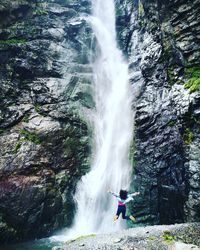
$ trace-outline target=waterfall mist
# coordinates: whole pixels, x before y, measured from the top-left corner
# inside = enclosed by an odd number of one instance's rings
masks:
[[[116,199],[107,193],[108,189],[118,193],[121,188],[128,188],[130,184],[131,168],[129,161],[129,153],[133,130],[133,113],[131,109],[131,100],[132,100],[128,77],[128,66],[117,46],[115,24],[115,9],[114,0],[92,0],[92,5],[93,11],[92,16],[87,19],[91,25],[96,38],[98,55],[93,65],[93,74],[94,98],[96,105],[94,127],[95,142],[94,155],[94,160],[90,172],[82,177],[81,181],[78,183],[76,193],[74,198],[77,203],[77,209],[75,217],[74,224],[71,229],[66,232],[65,239],[93,233],[102,233],[115,231],[125,227],[126,223],[120,219],[116,222],[113,221],[113,217],[116,213],[117,205]]]

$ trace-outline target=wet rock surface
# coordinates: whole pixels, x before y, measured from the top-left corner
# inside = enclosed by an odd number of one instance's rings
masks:
[[[129,61],[130,79],[136,99],[133,104],[136,111],[135,116],[135,143],[133,147],[133,190],[139,190],[141,193],[129,207],[140,223],[169,223],[188,221],[199,221],[199,200],[197,195],[200,191],[198,183],[200,179],[198,158],[199,150],[197,145],[199,140],[199,103],[200,99],[199,92],[199,47],[198,43],[199,25],[199,6],[198,1],[166,1],[121,1],[118,5],[120,15],[117,20],[119,37],[123,49]],[[191,82],[197,81],[195,87]],[[136,68],[138,72],[135,74]]]
[[[89,108],[94,105],[91,94],[91,68],[88,56],[91,34],[90,28],[82,17],[90,11],[90,1],[66,1],[5,1],[1,0],[0,5],[0,73],[1,80],[0,91],[0,215],[0,243],[43,237],[51,234],[57,229],[71,224],[73,216],[74,206],[72,197],[78,180],[89,168],[91,133],[90,126],[83,114]]]
[[[152,226],[140,228],[136,228],[122,231],[114,234],[90,236],[81,237],[67,242],[65,246],[61,247],[55,247],[51,250],[71,250],[80,249],[87,250],[85,249],[94,250],[98,249],[101,250],[107,250],[105,249],[113,250],[117,249],[124,250],[142,250],[140,249],[149,250],[170,250],[183,249],[187,250],[194,249],[198,250],[199,240],[200,229],[199,224],[176,224],[178,225],[162,226]]]

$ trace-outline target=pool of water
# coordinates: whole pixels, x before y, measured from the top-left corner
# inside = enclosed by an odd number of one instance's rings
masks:
[[[59,246],[63,244],[64,243],[58,242],[53,242],[48,239],[42,239],[40,240],[36,240],[28,242],[16,244],[8,245],[0,245],[0,250],[50,250],[55,246]]]

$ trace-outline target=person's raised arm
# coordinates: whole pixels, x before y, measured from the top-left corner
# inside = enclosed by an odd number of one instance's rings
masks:
[[[108,194],[109,193],[118,198],[119,196],[119,195],[115,193],[110,190],[108,190]]]
[[[140,192],[134,192],[134,193],[127,195],[131,197],[132,197],[136,196],[140,194]]]

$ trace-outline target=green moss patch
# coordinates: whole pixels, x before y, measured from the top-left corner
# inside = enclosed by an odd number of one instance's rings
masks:
[[[21,139],[18,141],[17,142],[14,149],[14,152],[16,155],[19,150],[22,144],[25,140]]]
[[[161,237],[165,242],[169,243],[175,240],[176,239],[175,236],[174,236],[168,231],[164,231],[163,235]]]
[[[194,91],[199,91],[200,93],[200,67],[189,67],[191,68],[187,68],[185,72],[185,75],[188,80],[185,84],[184,87],[185,89],[189,89],[189,93],[196,92]]]
[[[40,113],[41,109],[41,107],[38,103],[34,105],[35,111],[38,113]]]
[[[175,82],[175,80],[173,68],[169,67],[171,68],[167,68],[167,77],[170,84],[171,85],[173,85]]]
[[[138,16],[143,16],[144,12],[144,8],[143,4],[141,0],[139,0],[138,3]]]
[[[29,121],[29,116],[27,115],[25,115],[22,120],[23,122],[28,123]]]
[[[189,144],[188,145],[192,143],[194,135],[193,137],[193,133],[191,129],[190,128],[186,128],[183,134],[183,142],[184,140],[185,144]]]
[[[24,129],[23,128],[20,132],[20,133],[24,138],[26,141],[30,141],[36,144],[40,144],[41,142],[40,138],[34,133]]]
[[[13,38],[14,39],[0,40],[0,45],[4,45],[17,44],[23,44],[27,42],[25,39],[21,39]]]
[[[94,237],[97,235],[95,234],[88,234],[90,235],[81,236],[71,240],[67,241],[66,244],[70,244],[78,240],[83,239],[90,237]]]
[[[34,13],[34,14],[41,15],[47,15],[48,13],[49,12],[45,9],[39,8],[35,10]]]
[[[186,69],[185,72],[186,76],[195,77],[196,77],[200,78],[200,67],[198,66],[194,67],[191,67]]]
[[[189,89],[189,93],[195,92],[196,91],[200,91],[200,78],[198,78],[194,77],[190,79],[184,86],[185,89]]]
[[[172,120],[168,122],[167,125],[171,127],[175,126],[177,121],[176,120]]]
[[[157,239],[155,236],[149,236],[148,239],[149,240],[153,241]]]
[[[40,139],[36,134],[25,129],[22,129],[20,132],[20,134],[22,138],[19,139],[16,144],[14,150],[15,155],[19,150],[23,142],[29,141],[34,143],[37,144],[41,144],[41,140]]]

